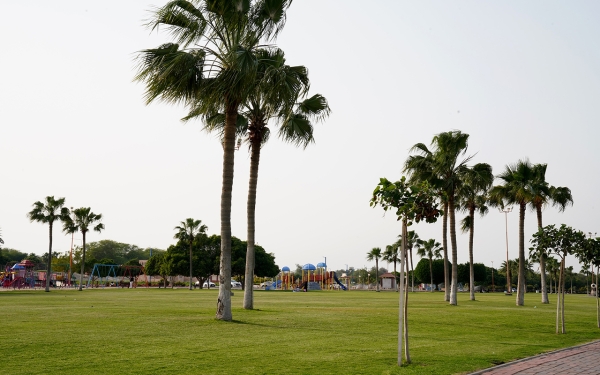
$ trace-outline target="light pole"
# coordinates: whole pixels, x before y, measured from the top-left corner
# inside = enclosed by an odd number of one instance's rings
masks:
[[[511,212],[512,211],[512,207],[507,207],[509,208],[499,208],[499,212],[504,213],[505,215],[506,240],[506,264],[507,286],[507,295],[511,295],[512,293],[511,283],[510,276],[509,257],[508,254],[508,239],[507,218],[507,214]]]

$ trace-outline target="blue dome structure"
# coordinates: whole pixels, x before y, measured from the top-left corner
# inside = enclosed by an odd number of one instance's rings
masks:
[[[307,270],[312,271],[316,270],[316,267],[312,264],[305,264],[302,268],[302,270]]]
[[[284,272],[289,272],[290,270],[290,268],[286,266],[282,267],[281,271]]]
[[[326,263],[322,262],[321,262],[317,264],[317,268],[325,268],[327,267]]]

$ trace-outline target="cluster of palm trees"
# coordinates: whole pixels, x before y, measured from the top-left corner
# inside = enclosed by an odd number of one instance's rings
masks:
[[[462,231],[469,233],[470,285],[474,285],[473,256],[475,217],[477,213],[482,216],[486,214],[491,206],[502,208],[513,205],[519,205],[519,261],[517,305],[524,305],[525,281],[525,259],[524,226],[525,213],[527,206],[536,211],[539,229],[542,227],[542,210],[548,204],[556,205],[562,212],[573,201],[570,189],[563,187],[552,187],[545,179],[547,164],[533,164],[526,160],[520,160],[512,165],[507,165],[504,171],[496,177],[501,180],[501,184],[493,186],[494,178],[491,165],[485,163],[469,164],[474,155],[466,155],[469,135],[458,130],[454,130],[434,135],[430,148],[422,143],[415,144],[411,149],[411,154],[404,163],[404,170],[413,182],[427,181],[435,190],[439,201],[443,208],[443,231],[442,235],[445,278],[445,299],[453,305],[457,305],[457,268],[456,211],[466,212],[466,216],[460,223]],[[539,260],[542,277],[542,303],[548,303],[545,281],[545,268],[546,254],[540,254]],[[448,251],[450,247],[452,266],[451,279],[447,273]],[[470,288],[470,299],[475,300],[474,288]],[[448,226],[450,233],[450,246],[448,244]]]
[[[86,250],[86,235],[90,229],[99,232],[106,228],[102,222],[102,214],[94,214],[89,207],[83,207],[75,209],[65,207],[65,197],[56,199],[54,196],[47,196],[44,201],[37,201],[33,204],[33,208],[27,215],[31,222],[37,222],[49,225],[49,245],[45,291],[50,292],[50,281],[52,272],[51,267],[53,235],[53,227],[55,222],[60,221],[63,223],[63,232],[70,234],[80,231],[82,235],[82,250],[83,252],[81,266],[81,270],[78,291],[82,290]]]
[[[279,126],[279,137],[285,141],[305,147],[313,141],[313,123],[324,119],[330,112],[326,99],[319,94],[308,97],[310,83],[305,66],[287,66],[283,51],[272,44],[285,24],[287,10],[292,0],[229,1],[225,0],[176,0],[168,3],[154,12],[148,25],[151,29],[166,28],[175,42],[164,44],[155,49],[144,50],[139,55],[139,70],[135,80],[145,82],[147,104],[157,99],[170,103],[184,104],[189,112],[184,121],[198,118],[203,121],[205,130],[218,133],[224,149],[221,203],[221,236],[220,283],[216,317],[221,320],[231,320],[231,199],[236,141],[243,137],[249,146],[251,159],[247,213],[247,252],[244,300],[244,308],[253,309],[253,287],[256,193],[261,148],[270,136],[269,122]]]
[[[414,270],[412,252],[414,247],[417,251],[417,255],[423,258],[428,258],[430,265],[430,273],[431,283],[433,286],[433,272],[432,267],[433,259],[440,258],[442,249],[441,244],[434,239],[424,240],[420,239],[418,234],[414,231],[407,231],[406,249],[408,258],[410,262],[410,273],[409,270],[409,262],[406,263],[406,274],[411,276],[411,290],[414,291]],[[367,260],[371,261],[375,260],[377,270],[378,268],[378,260],[382,259],[387,262],[393,264],[394,270],[394,275],[397,275],[397,264],[399,261],[399,251],[402,241],[402,235],[400,234],[397,241],[391,245],[387,245],[384,251],[377,247],[367,253]],[[379,291],[379,284],[377,284],[377,291]],[[378,281],[378,273],[376,276]]]

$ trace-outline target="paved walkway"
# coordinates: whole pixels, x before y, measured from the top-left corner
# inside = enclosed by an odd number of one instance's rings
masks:
[[[514,374],[525,375],[600,375],[600,340],[592,343],[556,351],[504,364],[474,373],[471,375],[510,375]]]

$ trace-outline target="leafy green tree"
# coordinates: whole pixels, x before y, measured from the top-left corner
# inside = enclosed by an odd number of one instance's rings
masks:
[[[565,260],[567,255],[577,253],[585,249],[586,243],[585,235],[581,231],[577,231],[563,223],[558,229],[553,225],[544,227],[534,234],[531,242],[534,248],[540,246],[543,250],[548,249],[553,253],[561,258],[558,286],[556,326],[556,333],[566,333],[565,326],[564,301],[565,287]]]
[[[422,240],[417,241],[416,245],[417,247],[417,255],[422,258],[426,257],[429,261],[430,282],[432,286],[434,285],[433,270],[433,260],[441,257],[442,248],[440,243],[435,241],[435,239],[430,239],[426,241]],[[434,291],[433,286],[430,292]],[[418,276],[422,280],[424,279]],[[443,271],[443,265],[442,268]]]
[[[83,279],[83,275],[85,271],[86,241],[86,236],[90,229],[100,233],[105,227],[103,223],[101,223],[102,218],[102,214],[94,214],[89,207],[82,207],[73,210],[73,218],[67,215],[63,221],[63,231],[70,234],[79,231],[82,235],[82,260],[81,271],[78,290],[82,292]]]
[[[378,261],[383,255],[381,248],[377,247],[372,249],[367,253],[367,261],[371,261],[375,260],[376,264],[376,291],[379,292],[379,282],[378,271],[379,267],[378,265]]]
[[[593,283],[593,272],[589,272],[587,267],[590,266],[592,271],[596,268],[596,291],[597,317],[597,327],[600,328],[600,299],[599,292],[600,288],[598,284],[597,276],[600,270],[600,238],[597,237],[593,238],[589,232],[590,238],[586,239],[583,247],[582,247],[575,253],[581,263],[584,263],[584,272],[591,274]],[[586,277],[586,290],[587,288],[587,275]]]
[[[491,166],[486,163],[478,163],[471,167],[466,169],[463,176],[463,184],[459,186],[458,197],[459,203],[463,211],[467,211],[467,215],[461,222],[461,231],[469,233],[469,281],[470,300],[475,300],[474,288],[475,282],[473,262],[474,231],[475,227],[475,212],[479,213],[482,217],[488,212],[487,201],[487,195],[494,179]]]
[[[205,233],[208,228],[207,226],[202,224],[201,220],[195,220],[192,218],[187,218],[186,220],[181,222],[180,226],[176,226],[174,229],[177,231],[173,238],[189,243],[189,290],[193,290],[193,262],[192,258],[193,250],[193,244],[195,237],[201,235],[205,235]]]
[[[65,202],[65,198],[54,199],[54,196],[47,196],[44,202],[38,201],[33,204],[33,208],[27,215],[31,222],[37,222],[49,225],[49,250],[48,252],[50,260],[52,256],[53,226],[55,221],[61,221],[65,222],[69,217],[69,209],[64,206]],[[50,292],[50,281],[52,273],[51,265],[51,261],[48,261],[47,263],[45,292]]]
[[[421,143],[415,144],[410,150],[418,155],[412,155],[406,160],[404,170],[410,173],[411,180],[418,181],[427,181],[437,192],[440,199],[444,205],[443,241],[444,259],[448,260],[447,251],[448,247],[446,237],[448,220],[449,224],[452,253],[452,280],[449,297],[448,293],[448,279],[445,283],[446,287],[445,299],[452,305],[457,305],[457,250],[455,216],[456,204],[456,196],[463,180],[463,176],[467,169],[467,164],[473,156],[468,156],[461,160],[467,151],[469,135],[457,130],[437,134],[432,141],[432,150],[428,149],[426,145]]]
[[[404,290],[404,259],[406,259],[406,255],[408,232],[407,227],[414,222],[424,221],[431,223],[436,221],[440,214],[435,201],[434,191],[431,190],[427,182],[423,182],[418,185],[409,184],[404,176],[400,180],[393,183],[385,178],[381,178],[379,183],[375,189],[370,204],[373,207],[379,205],[386,211],[391,210],[396,210],[397,220],[402,222],[401,270],[400,279],[400,288],[399,325],[398,366],[402,366],[402,339],[404,336],[404,343],[405,355],[407,363],[411,362],[410,358],[408,340],[408,313],[407,302],[408,294]]]
[[[223,143],[223,177],[221,201],[221,235],[220,284],[216,318],[228,321],[232,319],[230,285],[231,275],[231,195],[233,180],[235,139],[237,119],[241,104],[245,102],[255,87],[259,64],[256,52],[261,48],[262,41],[273,40],[285,24],[286,10],[292,1],[286,0],[266,0],[235,2],[224,0],[200,0],[196,2],[179,0],[170,2],[155,12],[149,26],[154,30],[164,25],[177,42],[165,44],[156,49],[145,50],[139,55],[140,67],[136,80],[146,82],[146,98],[149,103],[158,98],[171,103],[182,103],[207,117],[219,112],[225,113],[225,124],[222,135]]]

